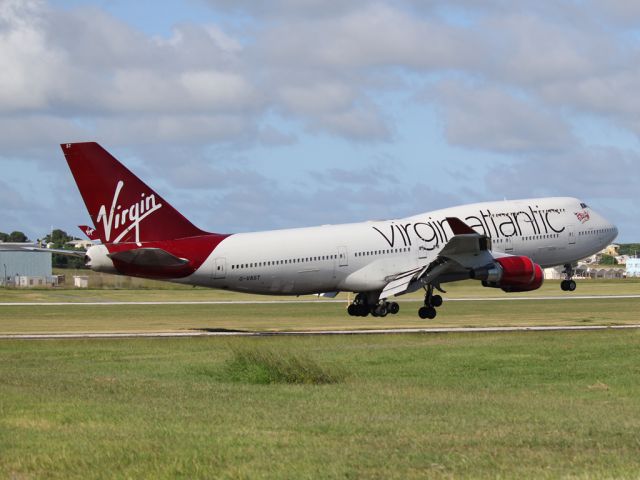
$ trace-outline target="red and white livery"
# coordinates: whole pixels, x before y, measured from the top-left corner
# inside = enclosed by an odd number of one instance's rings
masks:
[[[442,283],[470,278],[480,280],[484,286],[500,288],[508,293],[538,289],[543,283],[542,267],[564,265],[566,278],[561,284],[562,290],[574,290],[572,263],[601,250],[617,236],[617,228],[578,199],[561,197],[478,203],[428,212],[401,219],[238,234],[209,233],[199,229],[97,143],[68,143],[61,146],[94,225],[83,228],[87,235],[102,241],[87,251],[87,265],[94,270],[243,292],[274,295],[335,294],[341,290],[357,293],[348,314],[381,316],[398,312],[399,307],[392,297],[425,288],[425,304],[418,311],[421,318],[434,318],[442,299],[433,289],[442,290]]]

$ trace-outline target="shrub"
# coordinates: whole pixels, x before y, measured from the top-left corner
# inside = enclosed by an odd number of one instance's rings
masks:
[[[259,384],[273,384],[277,383],[296,384],[311,384],[316,385],[337,383],[343,380],[344,374],[340,371],[332,370],[322,366],[307,355],[280,349],[276,350],[253,343],[249,345],[235,346],[231,348],[232,355],[225,365],[225,377],[232,381]]]

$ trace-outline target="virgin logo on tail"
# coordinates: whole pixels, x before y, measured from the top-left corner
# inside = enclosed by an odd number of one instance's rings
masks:
[[[140,223],[147,217],[162,207],[162,204],[156,202],[156,198],[153,193],[147,196],[142,192],[140,201],[134,203],[125,208],[119,204],[119,197],[124,185],[124,181],[120,180],[115,189],[108,216],[106,207],[104,204],[100,207],[97,218],[97,223],[102,222],[106,242],[110,242],[112,233],[116,234],[120,228],[124,228],[111,243],[118,243],[133,229],[135,229],[135,239],[136,243],[140,244]]]

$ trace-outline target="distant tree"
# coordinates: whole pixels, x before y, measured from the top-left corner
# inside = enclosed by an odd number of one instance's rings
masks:
[[[0,241],[3,242],[8,242],[9,240],[9,235],[3,232],[0,232]]]
[[[11,242],[26,242],[28,241],[28,237],[22,232],[18,231],[14,231],[9,234],[9,238],[8,241]]]
[[[602,265],[613,265],[617,264],[617,260],[613,256],[605,254],[603,254],[601,258],[599,263]]]
[[[70,268],[77,269],[86,268],[85,265],[84,258],[54,253],[52,256],[52,266],[55,268]],[[75,238],[69,235],[64,231],[60,229],[55,229],[50,234],[45,237],[44,242],[47,244],[52,244],[52,248],[61,249],[69,249],[68,243],[75,239]]]
[[[620,244],[619,253],[621,255],[633,255],[640,254],[640,243],[631,243],[629,244]]]
[[[55,248],[63,248],[66,244],[75,239],[70,236],[64,231],[60,229],[56,229],[50,234],[45,237],[45,241],[47,244],[52,243]]]

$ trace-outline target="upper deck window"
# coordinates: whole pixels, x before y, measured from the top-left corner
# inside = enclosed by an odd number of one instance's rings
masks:
[[[587,204],[583,202],[581,202],[580,205],[581,208],[589,208]]]

